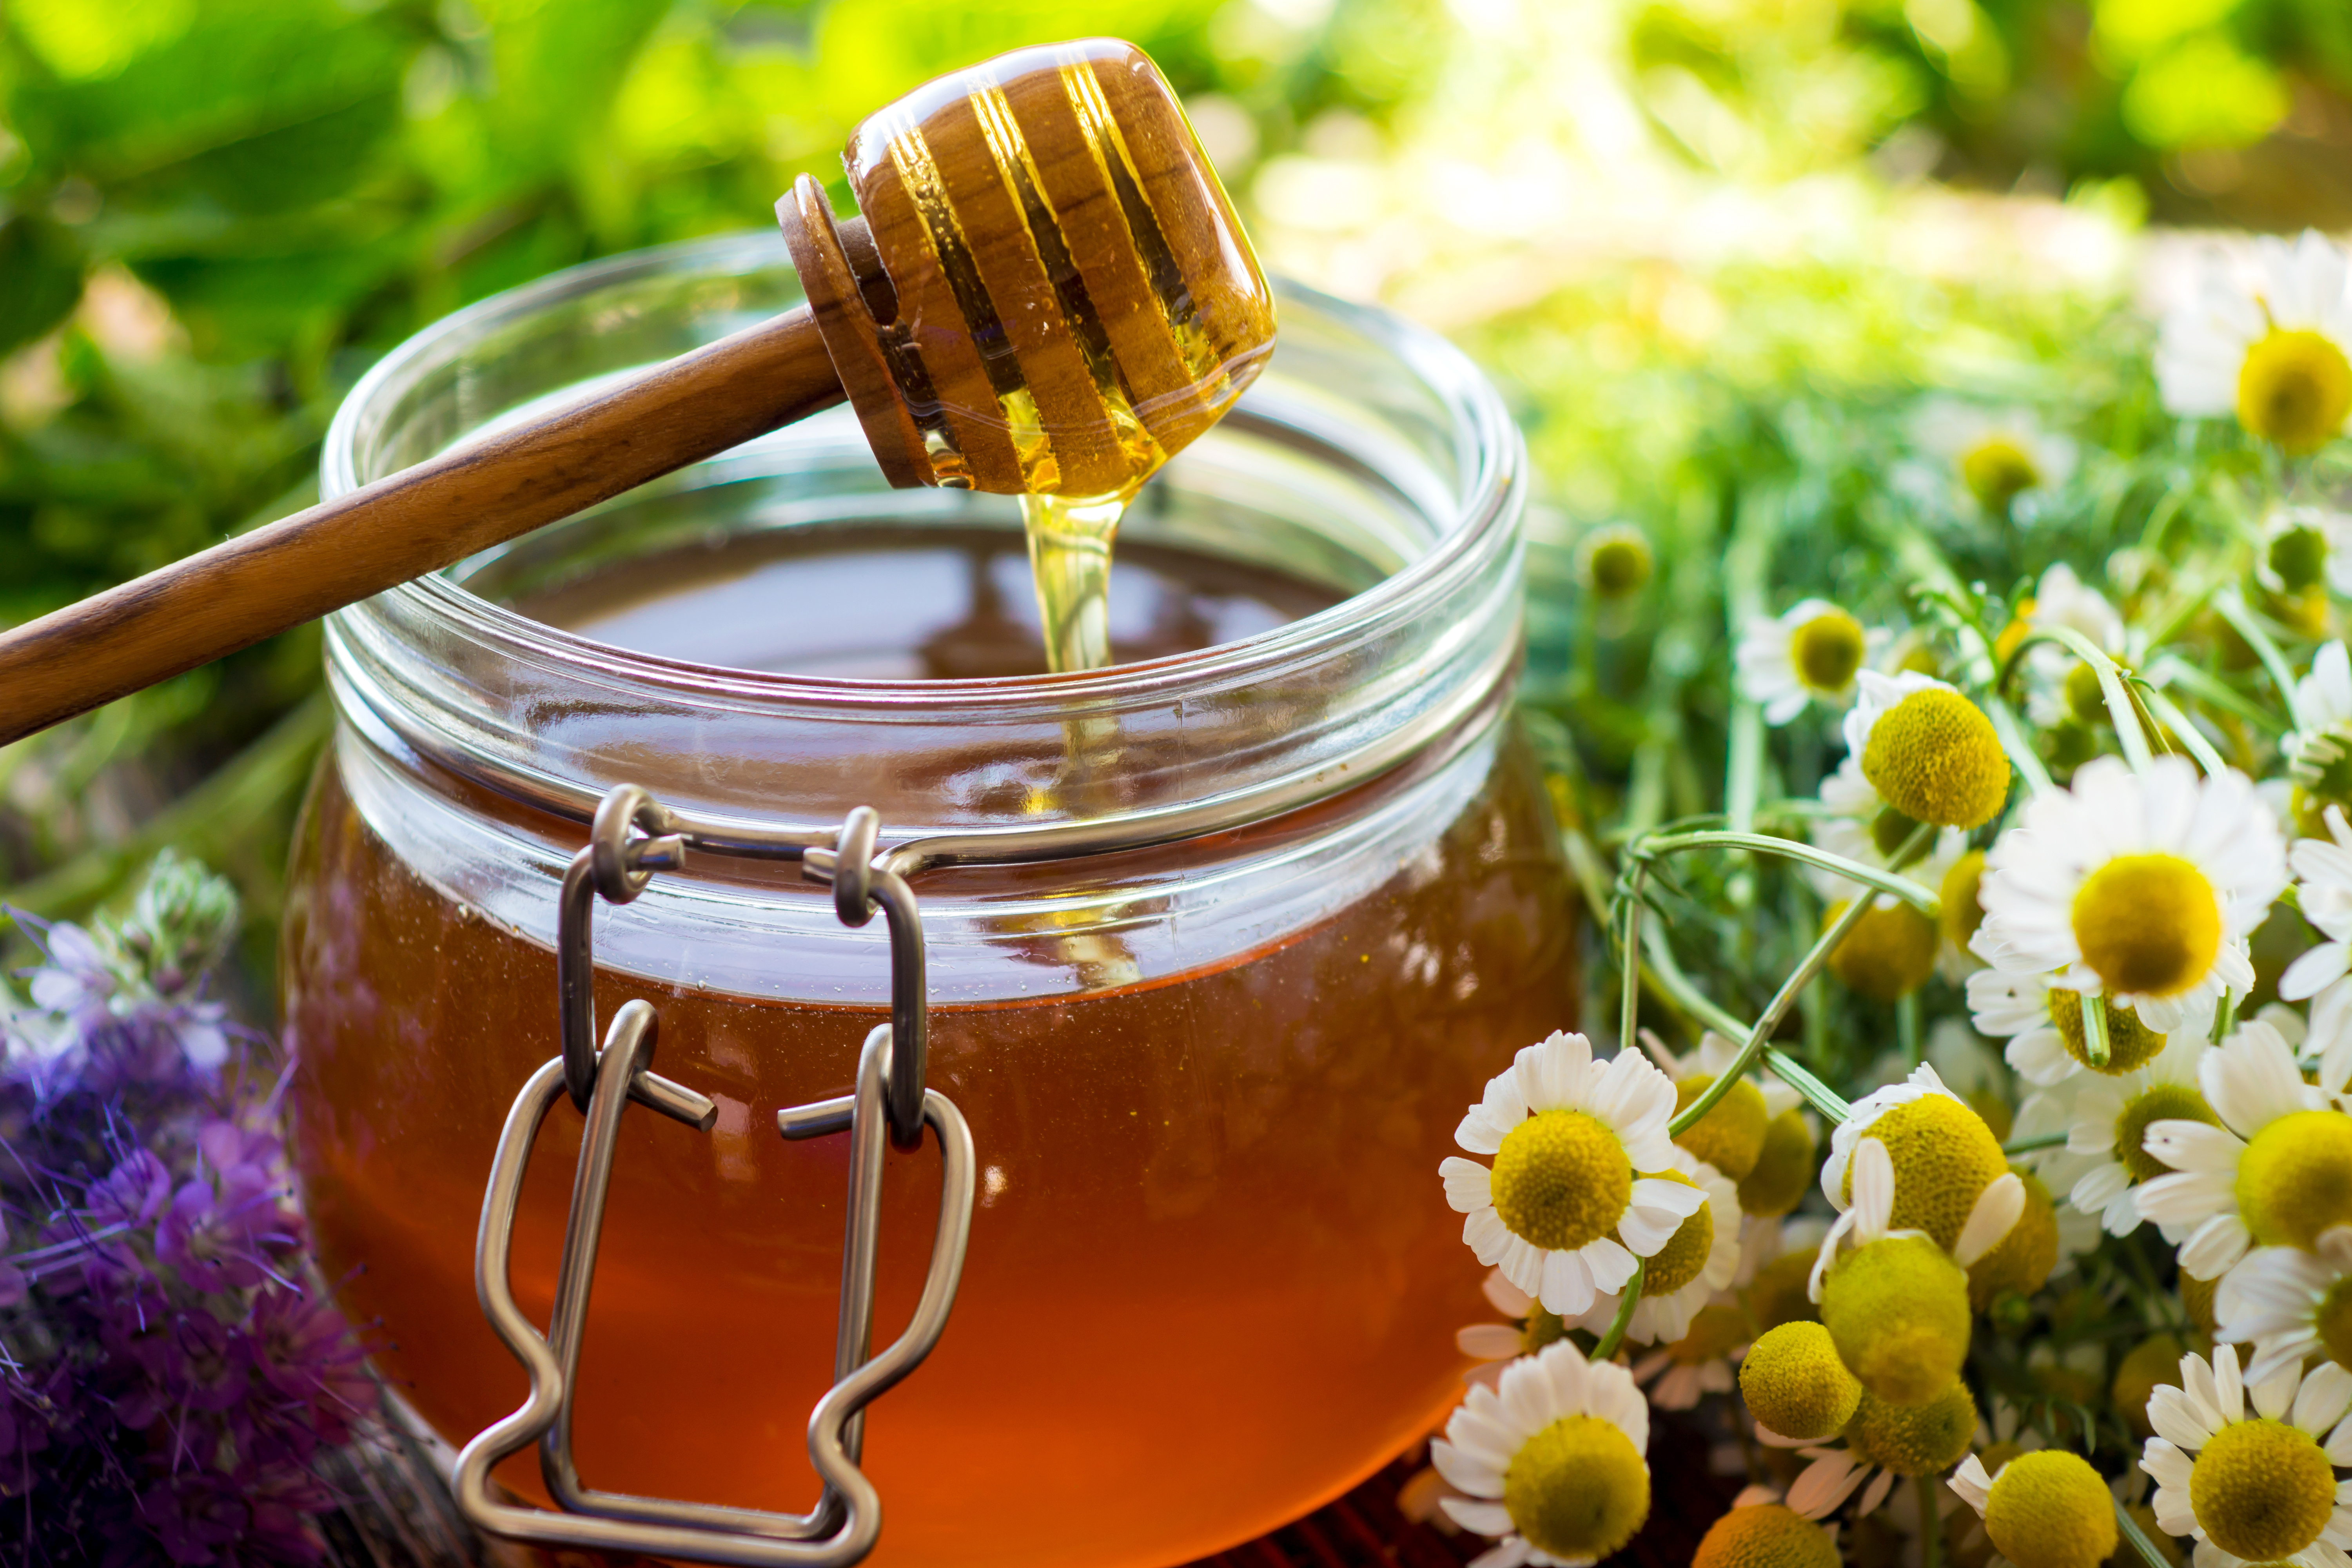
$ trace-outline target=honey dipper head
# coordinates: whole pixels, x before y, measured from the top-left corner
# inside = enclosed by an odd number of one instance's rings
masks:
[[[862,218],[836,225],[821,186],[803,174],[777,208],[810,304],[856,412],[890,482],[1091,499],[1126,494],[1221,416],[1264,367],[1276,338],[1273,299],[1231,205],[1165,80],[1140,49],[1113,39],[1023,48],[928,83],[862,123],[844,156]]]

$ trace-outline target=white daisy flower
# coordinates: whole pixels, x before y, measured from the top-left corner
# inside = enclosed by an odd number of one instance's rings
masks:
[[[1977,1455],[1965,1458],[1948,1482],[1953,1491],[1976,1512],[1999,1556],[2023,1568],[2094,1568],[2115,1552],[2119,1533],[2114,1511],[2115,1499],[2105,1478],[2079,1456],[2061,1449],[2018,1455],[1990,1474]]]
[[[1926,402],[1914,420],[1914,440],[1920,448],[1946,460],[1952,474],[1987,512],[2004,515],[2018,498],[2028,492],[2058,488],[2072,473],[2078,458],[2075,442],[2049,431],[2030,411],[2020,407],[1992,408],[1939,395]]]
[[[1963,1264],[1963,1268],[1999,1243],[2021,1210],[2023,1191],[1997,1140],[1979,1114],[1944,1084],[1932,1065],[1922,1065],[1902,1082],[1883,1087],[1853,1103],[1848,1119],[1834,1128],[1820,1179],[1822,1190],[1841,1215],[1822,1244],[1822,1267],[1833,1256],[1839,1241],[1860,1226],[1884,1233],[1893,1228],[1923,1229],[1948,1252],[1959,1249],[1962,1236],[1983,1224],[1977,1217],[1990,1188],[2002,1187],[2006,1195],[1995,1199],[1996,1211],[2011,1204],[2007,1218]],[[1874,1224],[1859,1169],[1848,1196],[1848,1166],[1865,1140],[1876,1143],[1888,1163],[1888,1185]]]
[[[2213,999],[2201,995],[2187,1007],[2181,1024],[2168,1032],[2150,1029],[2136,1014],[2114,1010],[2106,1016],[2107,1055],[2105,1064],[2092,1064],[2084,1031],[2083,994],[2054,984],[2050,974],[1984,969],[1971,973],[1965,986],[1975,1028],[1985,1035],[2010,1039],[2003,1057],[2011,1069],[2038,1088],[2053,1088],[2084,1074],[2119,1076],[2142,1067],[2168,1047],[2168,1041],[2205,1041],[2212,1026]]]
[[[2301,1368],[2308,1357],[2326,1357],[2340,1366],[2352,1367],[2352,1228],[2337,1225],[2321,1232],[2310,1250],[2288,1246],[2253,1249],[2223,1277],[2213,1300],[2221,1342],[2252,1344],[2254,1352],[2245,1375],[2256,1384],[2283,1370]]]
[[[2305,1082],[2290,1047],[2273,1026],[2253,1021],[2199,1059],[2199,1088],[2222,1125],[2163,1118],[2148,1124],[2143,1148],[2172,1171],[2132,1188],[2141,1216],[2186,1235],[2179,1254],[2181,1269],[2197,1279],[2217,1279],[2255,1244],[2310,1246],[2324,1228],[2352,1221],[2352,1119],[2330,1108],[2323,1091]]]
[[[1824,599],[1804,599],[1780,616],[1753,618],[1740,638],[1735,658],[1740,692],[1761,707],[1768,724],[1787,724],[1815,700],[1838,707],[1850,699],[1856,675],[1891,637],[1885,629],[1865,629],[1853,615]]]
[[[1442,1499],[1440,1508],[1461,1527],[1499,1541],[1470,1568],[1516,1568],[1527,1564],[1582,1568],[1617,1552],[1636,1532],[1649,1513],[1650,1480],[1645,1459],[1650,1412],[1630,1373],[1614,1363],[1589,1363],[1572,1342],[1561,1341],[1507,1366],[1495,1389],[1475,1384],[1447,1423],[1444,1437],[1431,1443],[1431,1461],[1443,1479],[1465,1497]]]
[[[2341,808],[2331,804],[2325,812],[2329,839],[2299,838],[2290,852],[2290,863],[2297,879],[2299,910],[2305,919],[2328,939],[2298,956],[2280,977],[2279,996],[2288,1001],[2312,1000],[2308,1046],[2318,1058],[2320,1086],[2333,1092],[2343,1093],[2352,1074],[2352,828]],[[2339,672],[2346,663],[2342,643],[2323,649],[2323,657],[2332,649]]]
[[[2352,1373],[2329,1363],[2303,1376],[2291,1368],[2247,1387],[2234,1350],[2217,1347],[2210,1360],[2192,1353],[2182,1357],[2180,1386],[2158,1385],[2148,1401],[2147,1418],[2157,1435],[2147,1440],[2139,1466],[2158,1482],[2151,1502],[2158,1526],[2170,1535],[2195,1538],[2195,1568],[2238,1568],[2244,1563],[2294,1563],[2305,1568],[2347,1568],[2344,1546],[2352,1543],[2352,1512],[2341,1505],[2334,1467],[2352,1464],[2352,1425],[2342,1421],[2352,1403]]]
[[[2161,396],[2168,411],[2187,417],[2216,417],[2234,414],[2246,430],[2294,456],[2315,450],[2339,434],[2352,410],[2352,291],[2347,291],[2346,258],[2341,249],[2309,229],[2293,243],[2267,237],[2254,242],[2259,277],[2246,279],[2217,258],[2208,258],[2192,298],[2167,315],[2154,362]]]
[[[1808,1519],[1822,1520],[1860,1494],[1851,1517],[1871,1514],[1885,1503],[1897,1480],[1948,1471],[1967,1455],[1979,1425],[1977,1410],[1966,1382],[1955,1381],[1948,1391],[1919,1405],[1895,1405],[1864,1391],[1855,1414],[1835,1443],[1811,1443],[1787,1438],[1759,1426],[1756,1436],[1768,1447],[1793,1448],[1811,1462],[1790,1488],[1786,1506]]]
[[[1670,1344],[1684,1339],[1699,1311],[1733,1283],[1740,1262],[1741,1215],[1734,1184],[1714,1167],[1679,1149],[1670,1173],[1696,1186],[1705,1195],[1705,1205],[1682,1222],[1671,1240],[1645,1261],[1641,1295],[1629,1319],[1627,1339],[1638,1344]],[[1602,1333],[1612,1325],[1622,1300],[1622,1291],[1600,1295],[1577,1324],[1591,1332]]]
[[[2134,1194],[2135,1184],[2164,1175],[2168,1168],[2144,1149],[2147,1130],[2158,1121],[2214,1121],[2199,1086],[2199,1067],[2209,1048],[2201,1033],[2183,1031],[2167,1037],[2163,1048],[2143,1064],[2119,1075],[2081,1074],[2065,1085],[2067,1152],[2084,1160],[2068,1191],[2068,1201],[2078,1212],[2097,1216],[2107,1233],[2123,1237],[2137,1228],[2142,1218]],[[2177,1246],[2185,1233],[2177,1226],[2166,1229],[2166,1240]]]
[[[2340,595],[2352,595],[2352,513],[2308,504],[2284,504],[2274,507],[2264,520],[2263,546],[2256,562],[2256,577],[2270,592],[2298,595],[2323,583]]]
[[[1851,1156],[1853,1197],[1822,1240],[1808,1289],[1814,1302],[1822,1301],[1826,1279],[1843,1244],[1850,1240],[1857,1250],[1891,1236],[1924,1235],[1944,1246],[1932,1230],[1895,1227],[1899,1175],[1886,1142],[1866,1136],[1855,1146]],[[2026,1194],[2021,1178],[2005,1169],[1973,1193],[1955,1240],[1945,1247],[1966,1270],[2003,1241],[2024,1212]],[[1914,1187],[1927,1187],[1934,1178],[1958,1176],[1965,1185],[1964,1163],[1944,1161],[1943,1151],[1921,1151],[1916,1142],[1909,1152],[1915,1162]],[[1948,1206],[1950,1190],[1930,1192],[1928,1204],[1911,1204],[1913,1215]]]
[[[1466,1215],[1464,1238],[1482,1264],[1500,1265],[1507,1279],[1563,1319],[1581,1316],[1600,1292],[1622,1290],[1639,1259],[1656,1255],[1708,1200],[1702,1188],[1649,1174],[1673,1169],[1678,1153],[1666,1131],[1676,1102],[1673,1082],[1638,1050],[1622,1051],[1609,1062],[1595,1061],[1584,1035],[1558,1033],[1517,1053],[1513,1068],[1488,1081],[1482,1103],[1471,1108],[1454,1134],[1459,1147],[1495,1158],[1493,1167],[1451,1156],[1439,1166],[1450,1205]]]
[[[2285,857],[2276,823],[2243,775],[2232,771],[2207,780],[2186,757],[2163,756],[2136,775],[2118,759],[2102,756],[2077,768],[2070,789],[2046,791],[2026,803],[2020,825],[2003,833],[1989,852],[1981,895],[1986,915],[1973,945],[1990,965],[2008,974],[2053,974],[2053,984],[2129,1010],[2149,1029],[2168,1033],[2182,1026],[2197,1007],[2249,989],[2254,978],[2247,941],[2284,884]]]

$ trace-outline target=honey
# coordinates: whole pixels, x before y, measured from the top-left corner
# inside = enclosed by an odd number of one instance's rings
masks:
[[[1118,934],[1012,919],[1000,934],[1031,975],[1011,996],[933,1005],[929,1079],[970,1119],[982,1175],[968,1265],[944,1340],[925,1367],[872,1408],[866,1461],[884,1500],[879,1563],[1153,1568],[1220,1550],[1285,1521],[1357,1481],[1435,1423],[1459,1394],[1455,1328],[1491,1316],[1435,1173],[1461,1113],[1511,1051],[1569,1022],[1574,975],[1565,883],[1538,776],[1507,728],[1487,724],[1446,767],[1466,780],[1418,852],[1315,921],[1165,973],[1139,974]],[[659,1009],[656,1070],[719,1100],[709,1135],[636,1111],[625,1117],[576,1398],[577,1455],[598,1488],[766,1509],[806,1509],[817,1492],[803,1436],[809,1409],[829,1384],[846,1173],[844,1140],[788,1145],[774,1131],[776,1109],[842,1092],[879,1006],[756,998],[602,973],[599,1017],[640,995]],[[322,1264],[353,1316],[380,1324],[384,1374],[440,1434],[457,1443],[520,1403],[525,1382],[473,1304],[473,1226],[499,1127],[518,1084],[557,1050],[552,955],[418,878],[369,825],[332,763],[322,771],[299,831],[283,952],[298,1161]],[[754,667],[782,661],[771,619],[731,611],[768,572],[831,573],[845,603],[882,584],[929,581],[894,646],[877,634],[840,673],[1034,668],[1037,630],[1003,591],[1022,560],[1011,531],[866,530],[667,557],[541,596],[535,614],[649,652]],[[1139,549],[1122,569],[1141,589],[1106,605],[1109,648],[1172,653],[1328,603],[1312,586],[1171,550]],[[893,1152],[887,1179],[877,1336],[887,1338],[912,1310],[937,1210],[937,1157]],[[541,1135],[517,1229],[517,1297],[545,1321],[581,1120],[560,1104]],[[1272,848],[1369,809],[1346,796],[1266,829]],[[1139,887],[1208,853],[1195,847],[1137,859]],[[534,1468],[510,1461],[499,1479],[543,1501]],[[1396,778],[1357,792],[1401,798],[1415,785]]]

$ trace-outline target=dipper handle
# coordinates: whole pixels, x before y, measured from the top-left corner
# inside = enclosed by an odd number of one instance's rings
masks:
[[[475,553],[844,400],[840,380],[810,311],[803,306],[665,363],[638,379],[520,426],[462,447],[0,634],[0,745]]]

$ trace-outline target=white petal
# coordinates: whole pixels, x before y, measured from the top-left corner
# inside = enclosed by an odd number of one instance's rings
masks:
[[[1438,1499],[1440,1508],[1459,1525],[1475,1533],[1490,1537],[1509,1535],[1513,1529],[1508,1514],[1500,1503],[1446,1497]]]
[[[1578,1252],[1557,1250],[1544,1253],[1538,1289],[1536,1292],[1546,1310],[1564,1318],[1578,1317],[1591,1308],[1594,1295],[1594,1281]]]
[[[1524,1336],[1520,1331],[1506,1324],[1482,1323],[1466,1326],[1456,1331],[1456,1346],[1462,1353],[1481,1361],[1503,1359],[1520,1354],[1524,1348]]]
[[[1490,1167],[1456,1156],[1450,1156],[1440,1163],[1439,1173],[1444,1180],[1447,1203],[1457,1213],[1468,1214],[1493,1207]]]
[[[1974,1204],[1956,1245],[1954,1256],[1963,1268],[1971,1266],[2004,1240],[2022,1215],[2026,1195],[2021,1179],[2013,1173],[2005,1173],[1987,1186]]]

